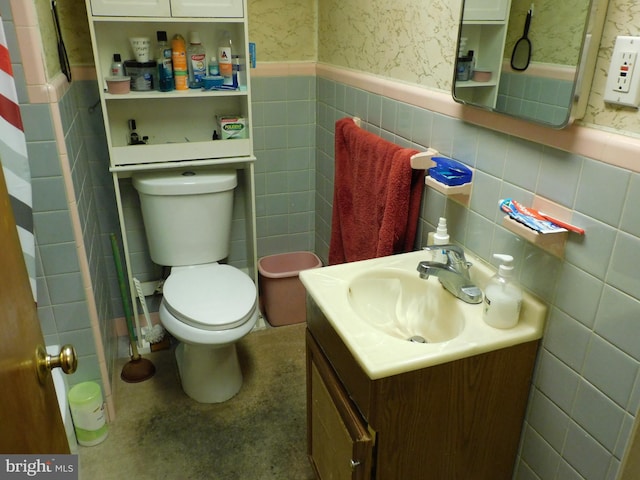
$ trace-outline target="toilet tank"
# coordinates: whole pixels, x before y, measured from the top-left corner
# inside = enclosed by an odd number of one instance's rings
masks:
[[[234,189],[237,185],[237,175],[235,170],[211,170],[186,169],[178,171],[161,171],[134,173],[132,177],[133,186],[138,191],[146,235],[151,259],[159,265],[172,266],[194,265],[213,262],[226,258],[229,253]]]

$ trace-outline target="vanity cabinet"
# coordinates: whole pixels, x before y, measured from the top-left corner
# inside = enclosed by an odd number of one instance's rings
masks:
[[[511,0],[500,0],[489,2],[481,0],[465,1],[460,37],[466,40],[458,56],[466,55],[469,50],[474,50],[475,70],[491,72],[491,80],[484,82],[478,82],[473,80],[455,81],[455,97],[460,101],[493,108],[497,105],[498,87],[502,68]]]
[[[307,298],[307,387],[308,453],[318,479],[433,480],[453,479],[508,480],[512,477],[538,345],[538,340],[422,369],[376,379],[369,378],[312,298]]]

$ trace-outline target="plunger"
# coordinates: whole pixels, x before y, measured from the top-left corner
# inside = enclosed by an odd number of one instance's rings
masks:
[[[113,254],[116,270],[125,316],[132,355],[131,360],[124,365],[121,374],[121,379],[126,382],[131,383],[136,383],[144,381],[152,377],[155,373],[155,367],[151,361],[142,357],[138,352],[136,337],[134,331],[131,306],[129,302],[129,297],[125,282],[119,250],[115,234],[111,233],[110,236]]]

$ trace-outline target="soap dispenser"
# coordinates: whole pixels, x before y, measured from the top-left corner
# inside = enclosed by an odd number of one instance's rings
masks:
[[[506,329],[513,327],[518,323],[522,301],[522,291],[519,285],[513,279],[513,258],[511,255],[499,254],[493,254],[494,258],[501,260],[501,264],[496,275],[491,278],[485,290],[485,301],[483,314],[483,318],[486,323],[493,327]]]

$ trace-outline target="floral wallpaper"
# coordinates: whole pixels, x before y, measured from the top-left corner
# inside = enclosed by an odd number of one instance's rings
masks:
[[[590,0],[512,0],[505,50],[505,57],[510,58],[514,45],[523,34],[526,15],[531,6],[534,5],[532,19],[528,37],[532,44],[532,61],[554,64],[575,66],[579,58],[577,51],[582,42],[583,28],[587,17]]]
[[[316,43],[317,35],[317,0],[248,0],[249,26],[249,40],[256,43],[258,61],[267,62],[316,61],[317,47]]]
[[[324,0],[319,2],[319,16],[318,61],[349,68],[441,90],[450,90],[459,18],[460,4],[443,0],[400,0],[393,2],[381,0]]]
[[[258,62],[273,62],[318,61],[443,91],[450,91],[461,1],[432,0],[309,0],[248,0],[250,40],[257,43]],[[610,0],[587,112],[582,122],[595,128],[613,129],[630,136],[640,135],[640,123],[637,109],[611,106],[603,103],[603,94],[613,46],[617,35],[638,35],[637,27],[640,23],[640,3],[633,0]],[[72,66],[93,64],[84,0],[66,0],[59,3],[65,42]],[[37,5],[49,76],[59,71],[49,0],[32,0]],[[536,31],[547,27],[543,14],[545,2],[564,10],[558,16],[568,18],[574,17],[578,7],[571,7],[577,0],[566,1],[538,0],[534,9]],[[514,5],[526,12],[531,0],[514,0]],[[533,50],[544,48],[544,40],[538,39]],[[564,41],[571,43],[578,41],[573,33]],[[558,48],[556,62],[564,63]]]

